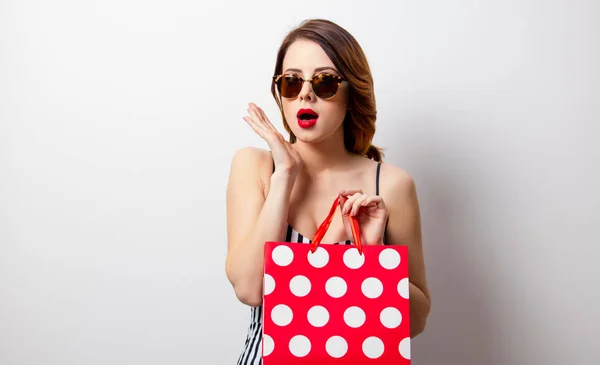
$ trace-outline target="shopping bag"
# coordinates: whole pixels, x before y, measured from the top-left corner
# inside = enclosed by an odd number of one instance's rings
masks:
[[[320,240],[328,227],[339,203],[337,198],[328,216],[320,226],[311,243],[266,242],[264,253],[263,324],[263,365],[328,364],[363,364],[386,365],[410,364],[409,282],[408,277],[408,251],[406,246],[361,245],[360,228],[352,216],[352,232],[354,245],[321,244]]]

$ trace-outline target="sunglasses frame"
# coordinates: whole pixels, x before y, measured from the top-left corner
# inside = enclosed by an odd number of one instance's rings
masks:
[[[324,100],[328,100],[334,97],[337,93],[342,82],[346,80],[345,78],[340,76],[329,73],[320,73],[307,80],[299,76],[295,75],[291,75],[289,76],[297,77],[302,83],[303,86],[305,82],[309,82],[313,91],[319,98]],[[314,89],[314,83],[316,79],[324,76],[328,76],[332,77],[337,80],[337,88],[335,92],[331,97],[323,98],[316,93]],[[280,96],[288,99],[292,99],[297,98],[301,91],[302,87],[296,96],[290,97],[285,97],[281,95],[278,85],[279,80],[286,75],[290,74],[281,74],[279,75],[273,76],[273,81],[275,85]]]

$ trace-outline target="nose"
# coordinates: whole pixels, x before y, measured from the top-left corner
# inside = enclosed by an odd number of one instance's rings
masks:
[[[301,90],[299,96],[300,101],[313,101],[316,99],[316,95],[314,93],[312,88],[312,84],[307,80],[305,80]]]

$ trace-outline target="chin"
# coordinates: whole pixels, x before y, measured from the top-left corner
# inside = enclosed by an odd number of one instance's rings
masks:
[[[325,138],[323,138],[324,136],[320,133],[315,133],[311,131],[306,131],[302,130],[298,133],[294,132],[297,141],[299,141],[303,143],[314,143],[319,142]]]
[[[344,132],[339,130],[342,128],[342,122],[338,125],[332,125],[329,120],[319,120],[315,125],[309,128],[301,128],[298,124],[292,125],[290,123],[290,128],[291,132],[295,135],[297,140],[303,143],[317,143],[327,139],[334,136],[338,130],[342,133]]]
[[[325,140],[334,136],[336,131],[325,131],[317,129],[311,129],[307,130],[303,129],[298,130],[300,131],[293,131],[296,137],[297,141],[304,143],[312,143],[312,144],[321,142]]]

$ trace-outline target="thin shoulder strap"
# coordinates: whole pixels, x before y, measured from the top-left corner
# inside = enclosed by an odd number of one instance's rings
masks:
[[[381,162],[378,162],[376,176],[376,195],[379,196],[379,182],[380,178]],[[386,221],[384,232],[383,242],[385,246],[387,243],[386,237],[387,229],[387,224],[389,220],[389,216],[388,219],[388,221]]]
[[[379,186],[380,174],[381,162],[378,162],[376,176],[376,195],[379,196]]]

